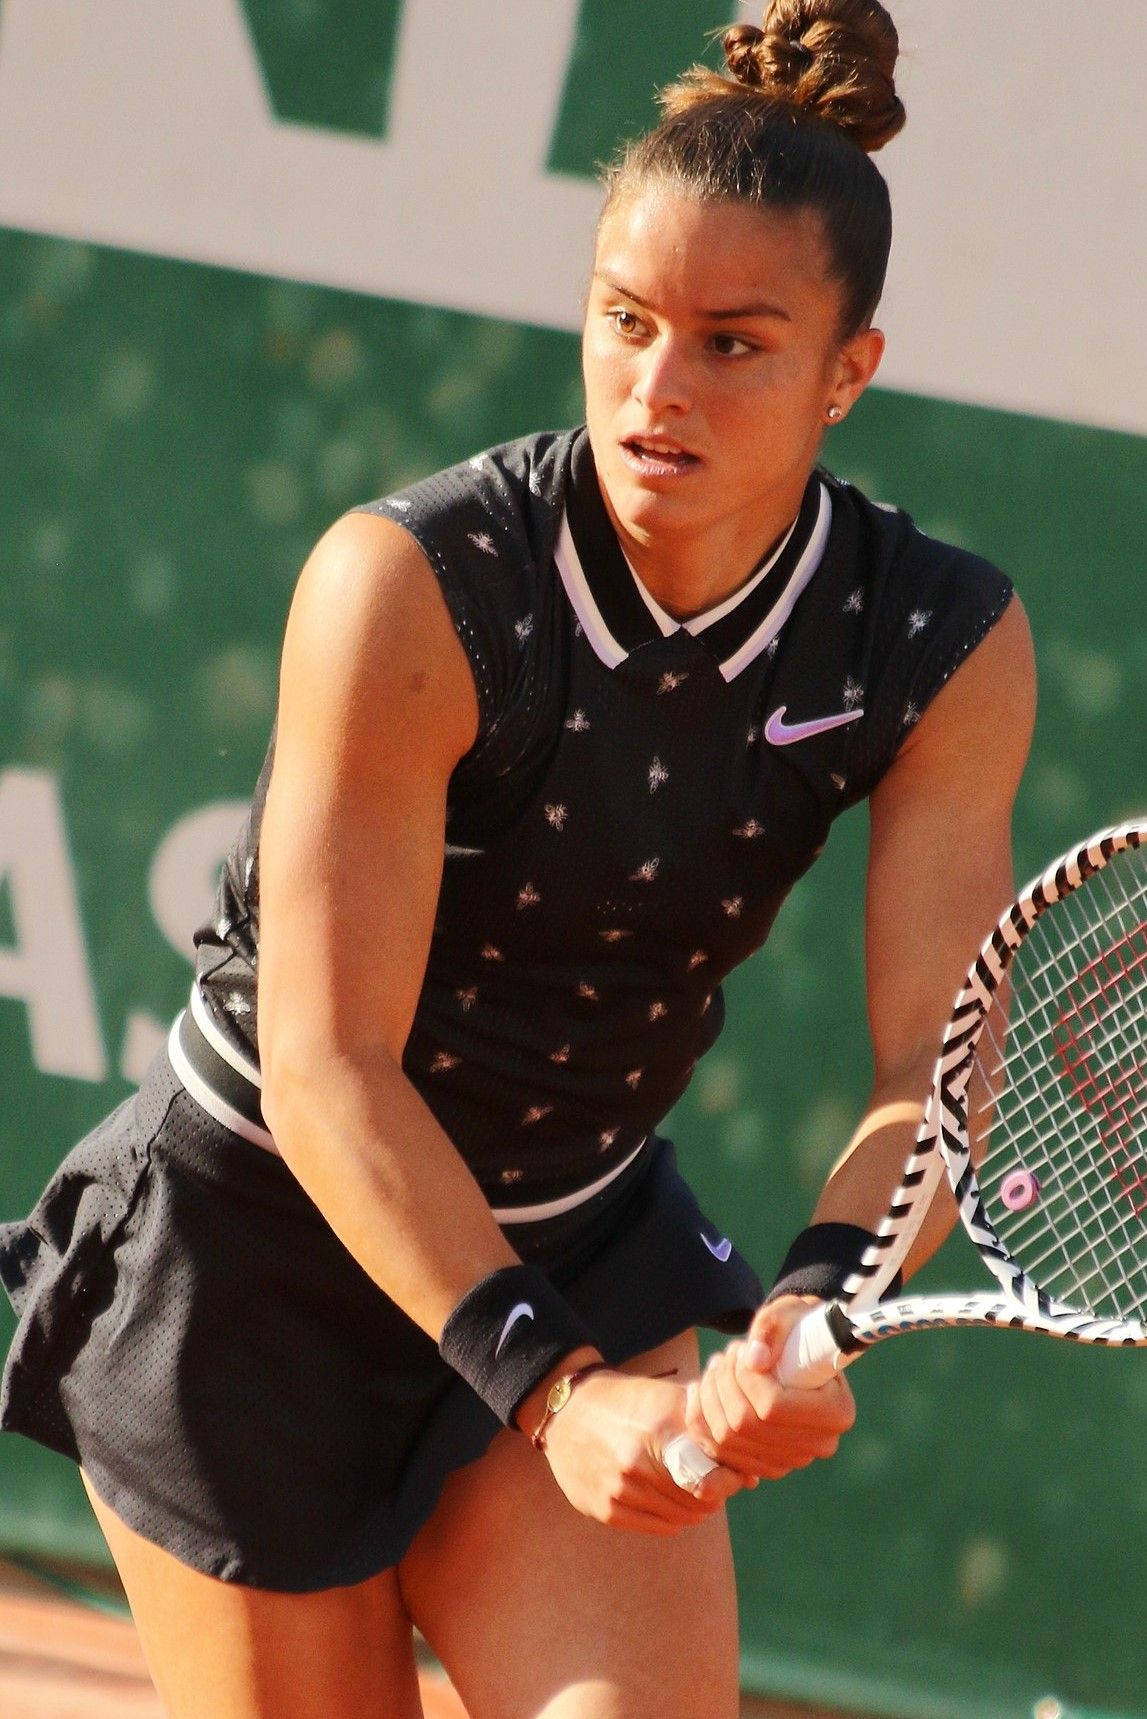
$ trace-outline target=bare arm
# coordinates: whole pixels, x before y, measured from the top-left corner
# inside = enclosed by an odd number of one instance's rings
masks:
[[[918,1129],[939,1039],[962,975],[984,935],[1012,895],[1011,808],[1029,748],[1034,717],[1035,679],[1029,630],[1020,602],[1014,599],[1003,617],[936,696],[871,798],[866,924],[868,1009],[874,1060],[874,1085],[862,1119],[830,1174],[814,1210],[813,1222],[844,1222],[874,1230],[885,1213]],[[766,1372],[805,1304],[788,1297],[765,1305],[754,1320],[748,1344],[735,1344],[714,1360],[691,1407],[690,1432],[728,1464],[764,1476],[787,1472],[792,1425],[801,1426],[801,1402],[821,1393],[783,1391]],[[954,1204],[944,1189],[937,1198],[908,1257],[906,1276],[933,1252],[955,1221]],[[848,1393],[840,1377],[822,1389]]]
[[[317,547],[301,576],[285,639],[276,753],[261,837],[260,1047],[264,1112],[283,1158],[341,1240],[377,1284],[436,1340],[462,1296],[498,1268],[519,1264],[462,1158],[402,1070],[402,1057],[424,978],[441,880],[447,788],[454,765],[475,739],[478,717],[473,679],[433,574],[415,543],[399,527],[371,515],[351,515],[338,522]],[[546,1450],[566,1495],[583,1511],[619,1526],[665,1534],[708,1515],[742,1482],[724,1471],[712,1476],[698,1499],[674,1487],[659,1460],[660,1448],[683,1424],[684,1390],[669,1382],[601,1372],[579,1387],[554,1425]],[[520,1427],[539,1423],[552,1372],[518,1409]],[[555,1371],[577,1368],[598,1352],[573,1349]]]
[[[883,1216],[920,1122],[940,1037],[961,979],[981,940],[1014,893],[1011,857],[1011,809],[1029,748],[1034,717],[1035,675],[1026,616],[1015,598],[1003,617],[933,701],[872,796],[866,922],[867,996],[875,1076],[867,1110],[818,1199],[813,1221],[845,1221],[873,1229]],[[942,1191],[908,1257],[906,1276],[934,1251],[955,1220],[954,1204]]]
[[[441,875],[447,781],[477,731],[477,705],[471,674],[436,584],[417,546],[399,527],[370,515],[351,515],[338,522],[316,548],[300,579],[284,643],[276,753],[261,839],[261,922],[259,1028],[266,1118],[285,1160],[349,1250],[384,1290],[436,1339],[453,1306],[482,1276],[516,1260],[462,1160],[404,1075],[400,1064],[425,970]]]

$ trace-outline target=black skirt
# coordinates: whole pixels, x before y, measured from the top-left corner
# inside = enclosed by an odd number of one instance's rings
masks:
[[[81,1462],[98,1493],[129,1526],[199,1572],[257,1587],[302,1592],[359,1582],[396,1563],[431,1512],[448,1473],[483,1454],[500,1423],[441,1358],[433,1341],[379,1289],[344,1248],[280,1157],[231,1134],[190,1097],[162,1055],[141,1088],[71,1151],[27,1221],[0,1226],[0,1277],[20,1317],[0,1395],[0,1424]],[[615,1364],[696,1325],[742,1331],[762,1295],[745,1259],[725,1246],[676,1170],[672,1145],[655,1139],[615,1183],[562,1217],[505,1229],[520,1257],[545,1268]]]

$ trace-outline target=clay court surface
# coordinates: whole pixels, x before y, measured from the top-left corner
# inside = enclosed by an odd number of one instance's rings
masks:
[[[3,1719],[164,1719],[164,1711],[152,1689],[131,1622],[61,1597],[45,1584],[14,1567],[0,1564],[0,1714]],[[426,1719],[467,1719],[460,1702],[440,1676],[428,1669],[423,1679],[423,1702]],[[745,1699],[742,1719],[842,1719],[824,1712]]]

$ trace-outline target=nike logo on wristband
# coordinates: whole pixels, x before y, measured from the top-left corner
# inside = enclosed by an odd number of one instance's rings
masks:
[[[788,724],[784,720],[787,705],[781,705],[769,716],[765,729],[765,739],[774,746],[786,746],[852,723],[864,715],[862,708],[847,710],[824,717]]]
[[[532,1305],[523,1301],[515,1305],[511,1310],[506,1320],[495,1348],[495,1359],[498,1358],[514,1327],[523,1317],[534,1321],[536,1316]]]
[[[699,1232],[702,1240],[709,1252],[721,1263],[727,1263],[731,1256],[732,1250],[732,1244],[730,1238],[724,1237],[714,1243],[703,1232]]]

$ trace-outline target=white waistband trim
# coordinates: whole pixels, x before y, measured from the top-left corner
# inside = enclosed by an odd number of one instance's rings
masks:
[[[536,1222],[559,1216],[573,1210],[606,1188],[633,1163],[648,1141],[644,1138],[633,1151],[618,1165],[593,1183],[567,1195],[548,1202],[511,1208],[492,1208],[492,1214],[497,1222],[515,1224]]]
[[[261,1091],[261,1072],[257,1065],[242,1055],[219,1030],[204,999],[198,981],[192,985],[190,996],[191,1013],[200,1032],[219,1057],[257,1089]]]
[[[270,1133],[244,1116],[204,1082],[188,1060],[179,1040],[179,1030],[183,1017],[182,1011],[174,1022],[169,1035],[167,1047],[170,1061],[179,1080],[202,1109],[229,1130],[250,1142],[278,1154],[278,1149]]]
[[[201,1108],[227,1129],[244,1139],[278,1155],[278,1148],[270,1132],[245,1117],[209,1086],[190,1064],[179,1041],[179,1029],[183,1016],[182,1011],[173,1024],[168,1039],[168,1054],[177,1077]],[[647,1143],[644,1138],[622,1162],[592,1183],[555,1200],[514,1207],[491,1207],[492,1217],[500,1224],[525,1224],[539,1222],[566,1214],[604,1190],[634,1162]],[[219,1032],[211,1018],[196,985],[192,991],[191,1010],[200,1031],[220,1056],[255,1085],[259,1085],[258,1071],[244,1061]]]

